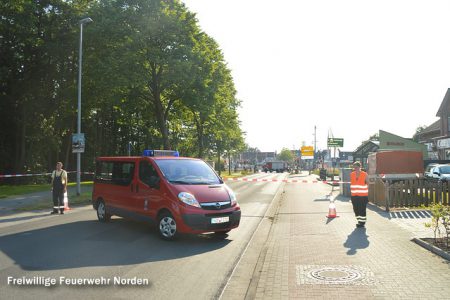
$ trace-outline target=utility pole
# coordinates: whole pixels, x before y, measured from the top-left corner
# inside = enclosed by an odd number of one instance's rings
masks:
[[[314,168],[316,164],[316,148],[317,150],[316,145],[316,124],[314,127],[314,149],[313,154],[314,154],[313,158]]]
[[[83,25],[94,21],[88,17],[79,21],[80,27],[79,50],[78,78],[78,90],[77,123],[77,133],[79,137],[81,134],[81,90],[82,68],[82,49],[83,29]],[[77,153],[77,164],[76,187],[76,193],[78,197],[81,193],[80,189],[81,173],[81,153],[79,150]]]

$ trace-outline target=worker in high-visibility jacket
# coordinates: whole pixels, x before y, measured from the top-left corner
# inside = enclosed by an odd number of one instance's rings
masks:
[[[364,227],[366,222],[366,209],[368,202],[368,174],[361,170],[361,163],[357,161],[353,164],[354,171],[350,174],[350,179],[351,201],[353,206],[353,208],[357,221],[356,227]]]

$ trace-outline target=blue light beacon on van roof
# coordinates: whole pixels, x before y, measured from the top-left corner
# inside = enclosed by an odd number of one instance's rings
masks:
[[[144,150],[143,152],[143,156],[155,157],[160,156],[168,156],[179,157],[179,153],[178,151],[170,150]]]

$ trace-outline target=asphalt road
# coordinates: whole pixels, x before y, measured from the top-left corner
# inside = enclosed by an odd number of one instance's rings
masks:
[[[231,231],[226,239],[219,239],[210,234],[181,236],[177,241],[169,242],[160,240],[155,229],[146,224],[115,217],[108,223],[97,222],[95,211],[89,206],[77,208],[64,215],[49,215],[45,212],[16,216],[11,215],[0,218],[0,294],[2,299],[107,299],[214,299],[219,297],[241,256],[261,221],[268,207],[283,183],[277,182],[230,182],[226,183],[236,192],[242,211],[241,227]],[[258,173],[251,178],[284,178],[287,174],[270,174]],[[22,283],[25,279],[32,283]]]

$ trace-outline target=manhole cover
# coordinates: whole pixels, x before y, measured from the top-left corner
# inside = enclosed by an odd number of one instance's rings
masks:
[[[311,278],[319,280],[328,281],[338,283],[347,283],[354,280],[361,278],[361,274],[359,271],[355,270],[345,267],[323,267],[325,268],[315,269],[311,270],[307,275]]]
[[[365,285],[374,283],[373,277],[373,273],[369,270],[365,268],[354,266],[335,266],[311,265],[307,266],[297,265],[297,284],[336,284]]]

